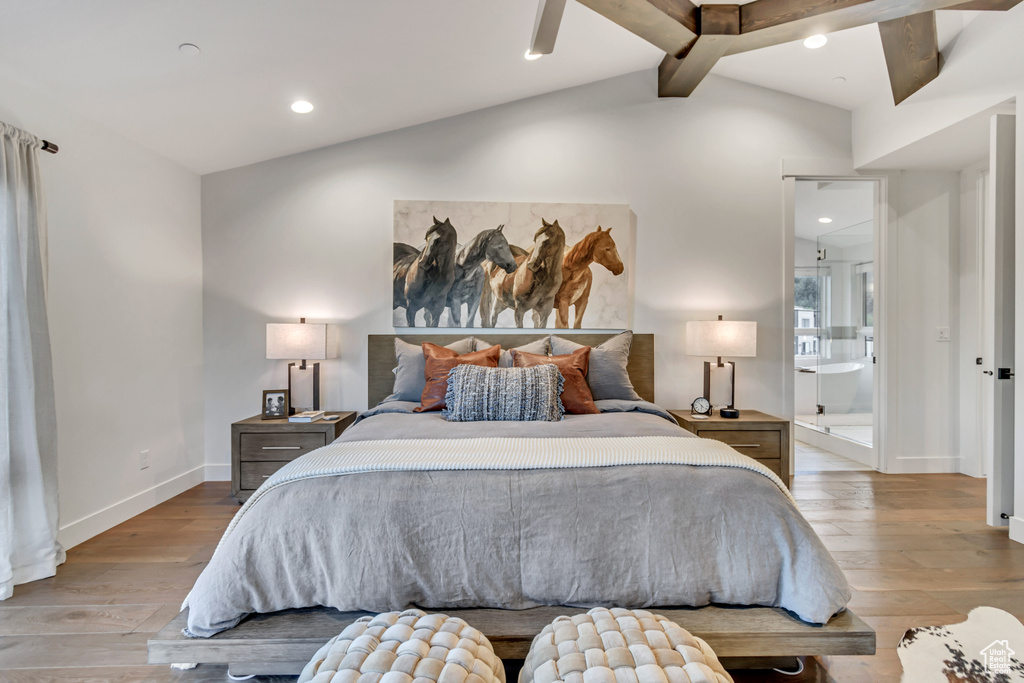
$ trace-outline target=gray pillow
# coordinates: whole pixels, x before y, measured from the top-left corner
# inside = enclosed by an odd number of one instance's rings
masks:
[[[514,348],[514,350],[541,355],[550,355],[550,336],[544,336],[544,337]],[[502,349],[499,359],[499,367],[504,368],[508,368],[513,367],[513,361],[511,353],[511,349]],[[484,340],[475,337],[475,346],[474,351],[480,351],[494,345]]]
[[[591,348],[587,378],[594,400],[616,399],[637,401],[642,400],[633,388],[627,370],[627,366],[633,335],[632,331],[625,331],[610,338],[598,346]],[[552,334],[551,339],[551,355],[563,355],[568,354],[584,346]]]
[[[563,379],[558,367],[550,363],[524,368],[495,368],[467,365],[456,366],[450,371],[443,415],[450,421],[460,422],[481,421],[561,421],[564,411],[559,397],[563,387]]]
[[[400,401],[410,401],[419,403],[426,383],[425,376],[425,358],[420,344],[412,344],[395,337],[395,355],[398,364],[394,371],[395,377],[393,393],[381,402]],[[467,337],[445,346],[460,355],[472,352],[474,348],[474,337]]]

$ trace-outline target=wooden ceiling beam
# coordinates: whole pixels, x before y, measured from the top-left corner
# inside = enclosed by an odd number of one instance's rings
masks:
[[[883,29],[883,42],[888,44],[886,56],[895,98],[898,103],[938,75],[940,57],[934,37],[934,11],[944,9],[996,11],[1010,9],[1024,0],[834,0],[756,0],[744,5],[705,4],[698,8],[689,0],[578,0],[583,4],[665,51],[667,55],[659,67],[659,95],[663,97],[684,97],[689,95],[721,57],[874,23],[887,24],[889,28]]]
[[[539,0],[538,10],[530,46],[530,54],[545,55],[553,52],[565,6],[567,0]]]
[[[756,0],[741,7],[741,23],[742,35],[730,46],[729,55],[803,39],[813,34],[824,34],[870,24],[897,19],[911,15],[949,8],[963,4],[963,0]],[[998,0],[982,0],[989,3]]]
[[[895,105],[897,105],[936,78],[941,68],[935,17],[933,11],[881,22],[878,25]]]
[[[683,54],[697,38],[699,9],[688,0],[579,0],[579,2],[651,43],[670,55],[677,56]]]
[[[841,9],[871,2],[873,0],[834,0],[811,2],[796,2],[785,0],[758,0],[742,6],[741,11],[741,33],[748,33],[818,16]]]
[[[740,5],[705,4],[700,7],[700,30],[697,38],[680,58],[667,54],[659,67],[659,97],[687,97],[705,77],[718,60],[726,54],[731,44],[740,34]]]
[[[972,0],[965,2],[945,8],[951,10],[984,11],[1005,11],[1011,9],[1023,0]]]

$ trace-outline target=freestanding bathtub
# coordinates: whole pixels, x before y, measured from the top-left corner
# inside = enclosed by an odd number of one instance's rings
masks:
[[[843,413],[850,412],[857,394],[861,372],[867,366],[862,362],[843,362],[831,364],[796,368],[796,406],[798,414],[814,414],[813,406],[819,403],[826,406],[826,413]]]

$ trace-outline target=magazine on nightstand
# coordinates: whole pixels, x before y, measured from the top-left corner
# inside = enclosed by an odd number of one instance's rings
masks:
[[[300,422],[304,423],[311,422],[323,419],[325,416],[325,411],[302,411],[288,417],[289,422]]]

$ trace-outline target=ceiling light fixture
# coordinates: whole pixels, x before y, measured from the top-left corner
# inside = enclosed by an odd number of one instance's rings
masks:
[[[840,85],[845,84],[847,80],[846,78],[841,76],[837,76],[832,79],[832,83],[836,85]]]
[[[544,55],[532,52],[528,49],[524,54],[524,58],[529,61],[533,61],[538,59]]]
[[[186,55],[196,55],[200,53],[200,49],[197,45],[190,43],[181,43],[178,48],[180,53]]]
[[[832,223],[832,219],[828,217],[822,217],[818,219],[818,223],[827,224]]]
[[[811,49],[817,49],[826,45],[828,41],[827,36],[820,34],[816,34],[805,39],[803,43],[806,48]]]
[[[302,114],[309,113],[314,110],[314,105],[307,101],[302,100],[298,100],[291,104],[291,109],[293,112]]]

